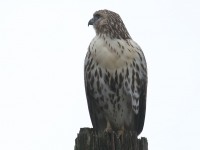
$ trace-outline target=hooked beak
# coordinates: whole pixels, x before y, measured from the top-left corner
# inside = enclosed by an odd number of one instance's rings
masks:
[[[94,23],[94,18],[93,18],[89,20],[88,25],[89,27],[89,25],[93,25]]]

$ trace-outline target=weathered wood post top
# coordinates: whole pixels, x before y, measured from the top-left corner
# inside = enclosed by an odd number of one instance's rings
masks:
[[[114,133],[108,133],[96,134],[93,130],[92,128],[81,128],[75,141],[75,145],[74,150],[148,150],[148,144],[147,139],[143,137],[140,139],[137,138],[137,134],[136,133],[128,132],[124,134],[122,139],[117,137],[117,134],[113,132]]]

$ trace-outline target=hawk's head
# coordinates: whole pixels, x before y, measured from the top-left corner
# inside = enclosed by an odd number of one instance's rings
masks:
[[[110,37],[110,38],[125,39],[131,39],[131,38],[121,18],[117,13],[107,10],[98,10],[100,11],[96,11],[93,15],[93,18],[88,22],[88,26],[92,24],[95,30],[97,35],[104,34]]]

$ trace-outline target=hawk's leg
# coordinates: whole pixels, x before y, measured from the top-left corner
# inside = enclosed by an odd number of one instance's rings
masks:
[[[115,144],[114,137],[115,139],[114,134],[114,133],[111,126],[109,121],[107,119],[107,125],[105,130],[103,131],[106,133],[110,133],[111,134],[111,138],[112,150],[115,150]]]
[[[104,132],[111,133],[112,133],[112,129],[109,121],[107,121],[107,125],[105,130],[104,131]]]
[[[125,130],[123,125],[121,129],[117,131],[117,136],[120,140],[122,144],[123,142],[124,134]]]

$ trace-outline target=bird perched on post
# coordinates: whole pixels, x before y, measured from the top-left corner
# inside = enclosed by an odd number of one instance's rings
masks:
[[[109,132],[114,131],[122,135],[126,131],[134,131],[139,135],[143,129],[145,117],[146,105],[147,81],[147,67],[144,55],[139,45],[133,41],[126,28],[121,18],[117,13],[107,10],[99,10],[94,13],[92,19],[88,21],[88,26],[92,24],[97,35],[91,40],[85,60],[84,71],[84,77],[86,94],[90,116],[93,127],[97,132]]]

